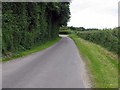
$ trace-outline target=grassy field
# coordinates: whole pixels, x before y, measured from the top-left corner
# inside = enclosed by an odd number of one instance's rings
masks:
[[[3,58],[2,60],[3,62],[11,60],[17,58],[31,54],[42,50],[47,48],[53,45],[61,39],[60,37],[59,37],[55,39],[47,42],[46,43],[39,46],[37,46],[29,50],[17,53],[18,54],[15,54],[12,56],[8,58],[7,56],[7,58]]]
[[[95,44],[82,39],[78,37],[74,34],[69,36],[74,40],[74,41],[78,47],[81,55],[82,55],[84,60],[85,60],[87,67],[91,75],[91,80],[93,87],[98,88],[117,88],[118,86],[118,60],[117,55],[114,54],[108,51],[104,48],[100,46]]]

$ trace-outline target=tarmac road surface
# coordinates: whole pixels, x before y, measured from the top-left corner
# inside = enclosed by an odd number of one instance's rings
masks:
[[[89,83],[87,80],[87,75],[84,62],[83,61],[79,54],[78,50],[73,40],[66,36],[62,36],[62,38],[59,42],[52,46],[44,50],[18,59],[10,61],[7,62],[2,64],[2,88],[87,88],[89,87]]]

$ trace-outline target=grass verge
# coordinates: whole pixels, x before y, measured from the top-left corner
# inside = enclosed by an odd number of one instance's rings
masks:
[[[46,43],[39,46],[37,46],[29,50],[28,50],[21,52],[17,53],[19,54],[15,54],[8,58],[7,56],[7,58],[3,58],[2,61],[3,62],[4,62],[14,59],[21,57],[26,56],[33,53],[40,51],[47,48],[51,46],[57,42],[62,38],[59,37],[55,39],[47,42]]]
[[[117,55],[115,55],[112,53],[108,51],[102,47],[93,43],[89,42],[78,37],[74,34],[72,35],[72,34],[69,36],[73,39],[77,46],[80,52],[80,53],[83,57],[85,61],[91,75],[92,86],[96,88],[118,88],[118,60]]]

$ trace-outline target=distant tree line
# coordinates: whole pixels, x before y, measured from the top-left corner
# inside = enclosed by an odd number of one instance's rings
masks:
[[[69,2],[63,2],[65,3],[59,2],[18,2],[3,2],[2,5],[2,49],[3,55],[6,55],[7,52],[11,52],[12,53],[30,49],[31,48],[36,45],[39,45],[44,43],[57,37],[58,37],[59,32],[59,28],[63,25],[66,26],[68,21],[70,17]]]
[[[87,28],[87,29],[83,27],[75,27],[71,26],[67,28],[74,31],[88,31],[99,30],[98,28]]]
[[[70,26],[72,27],[68,27],[68,29],[76,31],[84,31],[86,29],[83,27],[76,27]]]

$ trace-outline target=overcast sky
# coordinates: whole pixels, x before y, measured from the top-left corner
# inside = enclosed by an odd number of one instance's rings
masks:
[[[68,26],[80,27],[91,28],[112,28],[118,26],[118,1],[120,0],[72,0],[72,3],[70,4],[71,18],[69,22],[68,21]]]

